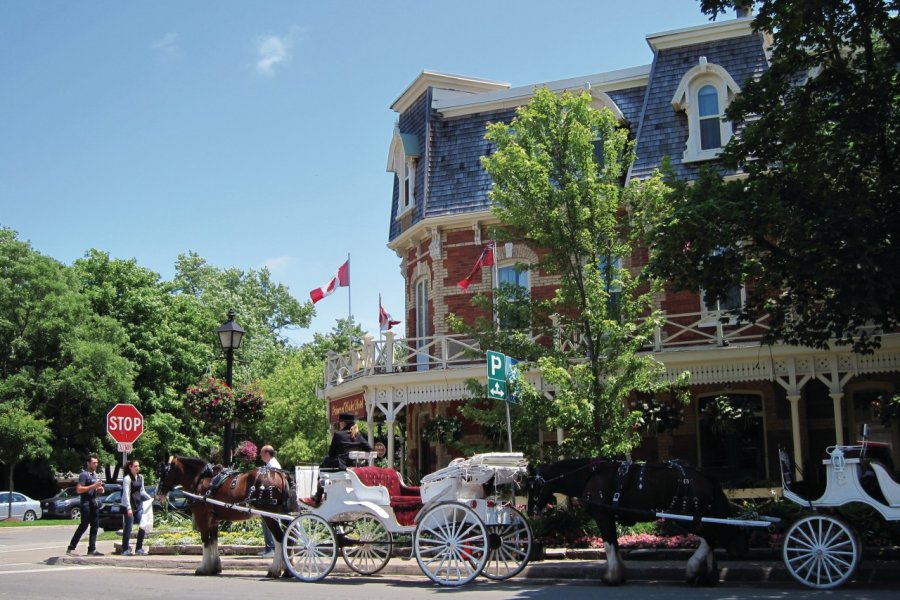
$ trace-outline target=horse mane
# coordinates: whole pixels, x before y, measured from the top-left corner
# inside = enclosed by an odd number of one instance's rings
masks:
[[[195,474],[200,472],[210,463],[202,458],[194,457],[187,457],[176,455],[173,457],[177,459],[185,466],[185,470]]]

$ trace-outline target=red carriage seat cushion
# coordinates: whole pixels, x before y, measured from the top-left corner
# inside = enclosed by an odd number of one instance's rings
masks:
[[[407,486],[403,484],[398,473],[394,469],[377,467],[357,467],[352,469],[363,484],[369,486],[384,486],[388,491],[390,502],[399,523],[403,525],[413,525],[415,516],[422,507],[420,488],[415,486]]]

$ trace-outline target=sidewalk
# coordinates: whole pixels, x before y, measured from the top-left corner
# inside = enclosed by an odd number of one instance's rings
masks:
[[[103,557],[69,556],[63,554],[47,559],[47,564],[70,565],[98,565],[131,568],[154,569],[177,572],[192,572],[200,563],[200,547],[184,547],[190,554],[160,554],[164,548],[154,547],[149,555],[125,557],[114,554],[114,542],[98,543],[98,549],[107,554]],[[599,583],[606,567],[606,560],[597,557],[597,551],[566,551],[559,549],[548,549],[545,560],[531,563],[514,579],[545,580],[579,580]],[[651,581],[671,583],[683,583],[689,550],[631,550],[624,553],[629,581]],[[763,550],[750,553],[749,558],[738,560],[728,560],[719,556],[720,581],[731,583],[782,583],[786,585],[800,587],[789,575],[777,552]],[[220,547],[223,572],[235,571],[257,574],[263,578],[271,560],[256,557],[259,547],[226,547]],[[896,559],[889,560],[864,558],[854,580],[858,583],[900,583],[900,570]],[[425,578],[414,559],[394,557],[383,570],[373,577],[414,576]],[[339,556],[333,571],[329,576],[361,577],[348,569]]]

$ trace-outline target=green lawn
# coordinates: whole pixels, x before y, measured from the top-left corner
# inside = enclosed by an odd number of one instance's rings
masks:
[[[66,525],[77,526],[79,520],[63,519],[43,519],[29,522],[17,521],[0,520],[0,527],[23,527],[38,526],[61,525]]]

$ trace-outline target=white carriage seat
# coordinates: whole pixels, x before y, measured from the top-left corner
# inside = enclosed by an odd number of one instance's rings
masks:
[[[889,506],[893,508],[900,507],[900,483],[896,482],[888,471],[881,463],[871,461],[870,466],[875,472],[880,488]]]
[[[357,475],[351,469],[334,473],[328,475],[328,484],[326,488],[329,501],[339,498],[343,500],[349,500],[368,501],[380,506],[386,506],[390,504],[388,492],[384,486],[368,486],[362,483]]]

